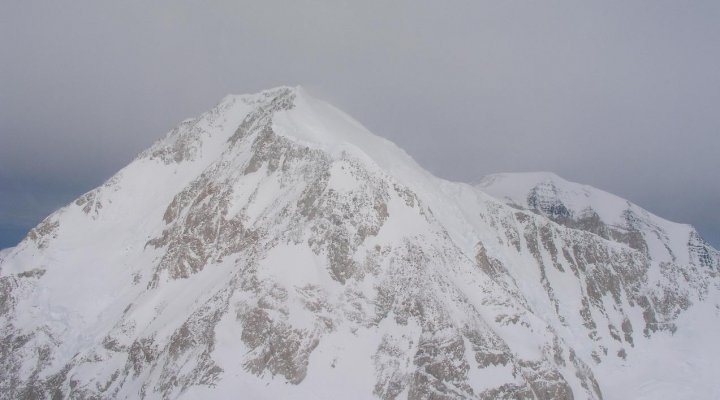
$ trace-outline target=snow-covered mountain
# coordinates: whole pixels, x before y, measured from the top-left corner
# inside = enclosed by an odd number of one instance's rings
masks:
[[[210,112],[185,121],[98,188],[49,216],[18,246],[0,255],[0,398],[135,398],[482,399],[719,398],[720,347],[714,336],[720,326],[720,253],[704,242],[692,227],[669,222],[613,195],[545,173],[492,175],[475,186],[441,180],[422,169],[401,148],[372,134],[342,112],[307,95],[301,88],[282,87],[253,95],[228,96]]]

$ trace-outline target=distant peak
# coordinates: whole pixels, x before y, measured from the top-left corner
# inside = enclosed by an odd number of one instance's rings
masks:
[[[534,209],[532,202],[536,202],[540,197],[544,202],[560,204],[568,209],[573,215],[580,215],[589,209],[597,213],[605,223],[623,225],[626,221],[626,212],[630,210],[637,215],[643,215],[655,224],[666,227],[685,224],[678,224],[666,220],[651,213],[626,199],[589,185],[569,181],[551,172],[523,172],[519,173],[501,173],[488,175],[482,178],[476,187],[480,190],[504,202],[530,209]]]

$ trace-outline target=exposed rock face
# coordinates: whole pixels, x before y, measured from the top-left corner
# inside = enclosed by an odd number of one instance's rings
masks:
[[[554,181],[543,181],[526,189],[518,201],[500,202],[476,188],[442,181],[429,175],[392,144],[373,136],[340,112],[307,96],[301,89],[279,88],[255,95],[229,97],[203,116],[182,123],[109,181],[47,218],[0,261],[0,398],[225,398],[240,394],[250,397],[425,399],[601,399],[608,383],[597,380],[596,371],[608,362],[633,357],[636,345],[666,332],[683,332],[677,321],[696,304],[717,304],[719,255],[691,229],[661,220],[626,202],[615,219],[592,207],[578,209]],[[504,200],[495,187],[484,188]]]

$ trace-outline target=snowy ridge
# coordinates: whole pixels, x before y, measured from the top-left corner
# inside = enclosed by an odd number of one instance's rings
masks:
[[[720,356],[713,334],[720,325],[720,255],[689,227],[664,221],[617,197],[549,175],[502,175],[487,179],[478,187],[441,180],[426,172],[393,143],[372,134],[346,114],[308,95],[302,88],[280,87],[253,95],[227,96],[211,111],[183,122],[104,184],[49,216],[17,247],[0,255],[0,398],[229,398],[241,393],[251,398],[526,399],[623,398],[629,393],[638,398],[717,398],[712,361]],[[674,363],[680,355],[691,361],[671,376],[662,375],[657,363]]]
[[[511,205],[530,210],[542,214],[559,223],[597,233],[608,239],[620,241],[633,246],[626,233],[642,233],[642,242],[653,249],[645,249],[654,259],[671,262],[678,261],[677,257],[681,257],[681,262],[687,263],[686,252],[687,243],[698,233],[690,225],[675,223],[654,215],[641,207],[617,196],[591,186],[570,182],[552,173],[544,172],[533,172],[529,173],[507,173],[490,175],[483,178],[476,187]],[[614,231],[622,231],[622,235],[614,235]],[[599,232],[600,228],[608,232]]]
[[[623,214],[628,210],[633,210],[636,214],[645,216],[654,220],[657,224],[665,226],[676,225],[689,226],[671,222],[652,214],[638,206],[622,198],[591,186],[570,182],[550,172],[529,172],[525,173],[507,173],[493,174],[483,177],[476,187],[506,202],[525,208],[532,209],[533,205],[529,203],[533,190],[538,191],[545,189],[543,195],[554,198],[575,215],[579,216],[591,210],[597,213],[602,220],[609,224],[621,225],[626,222]]]

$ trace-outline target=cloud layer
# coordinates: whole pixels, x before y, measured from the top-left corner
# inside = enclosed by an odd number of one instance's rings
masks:
[[[475,181],[489,172],[551,170],[568,179],[596,186],[627,198],[668,219],[695,224],[716,246],[720,245],[720,185],[717,177],[720,149],[720,68],[720,3],[712,1],[476,2],[453,6],[434,2],[336,2],[306,1],[284,2],[53,2],[3,2],[0,6],[0,213],[0,248],[16,240],[5,230],[31,226],[56,207],[102,182],[179,121],[208,109],[227,93],[245,93],[283,84],[299,84],[350,113],[376,133],[396,142],[433,173],[454,180]]]

